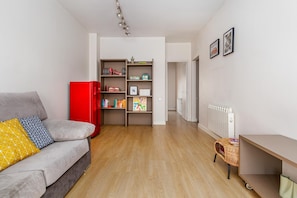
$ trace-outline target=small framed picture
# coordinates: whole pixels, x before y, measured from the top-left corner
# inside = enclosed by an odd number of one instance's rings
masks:
[[[137,95],[137,86],[130,86],[130,95]]]
[[[219,55],[219,39],[217,39],[217,40],[213,42],[210,46],[210,59],[214,58],[215,56]]]
[[[234,49],[234,28],[232,28],[226,32],[223,36],[223,55],[225,56],[231,53],[233,53]]]

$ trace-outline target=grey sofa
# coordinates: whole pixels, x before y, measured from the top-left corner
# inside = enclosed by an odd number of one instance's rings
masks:
[[[41,149],[40,152],[22,160],[0,172],[0,197],[28,197],[32,198],[37,197],[64,197],[71,188],[81,176],[90,164],[91,160],[90,153],[90,136],[93,132],[95,128],[93,124],[82,122],[66,120],[56,120],[48,119],[46,112],[40,99],[37,92],[27,92],[23,93],[0,93],[0,121],[8,120],[16,117],[19,118],[35,115],[37,115],[44,125],[54,140],[53,143]]]

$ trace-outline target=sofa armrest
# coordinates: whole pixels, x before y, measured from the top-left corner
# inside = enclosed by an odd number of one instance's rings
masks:
[[[93,133],[95,129],[95,125],[87,122],[76,121],[66,120],[53,120],[47,119],[43,121],[42,121],[44,125],[47,129],[52,137],[55,141],[62,141],[73,140],[84,139],[88,137]]]

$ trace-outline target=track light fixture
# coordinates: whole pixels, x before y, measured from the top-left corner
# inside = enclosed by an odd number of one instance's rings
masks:
[[[116,15],[120,20],[120,22],[118,24],[123,30],[126,36],[129,36],[131,34],[129,30],[130,29],[128,25],[127,24],[127,23],[124,18],[122,10],[120,6],[119,0],[115,0],[116,2]]]

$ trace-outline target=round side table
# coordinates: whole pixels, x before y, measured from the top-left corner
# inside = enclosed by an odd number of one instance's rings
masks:
[[[215,152],[214,161],[215,163],[217,155],[220,157],[227,163],[228,167],[228,177],[226,178],[230,179],[230,165],[237,167],[238,167],[239,163],[239,144],[232,144],[231,145],[230,138],[223,138],[216,140],[214,144],[214,148]],[[235,140],[232,137],[231,139]]]

